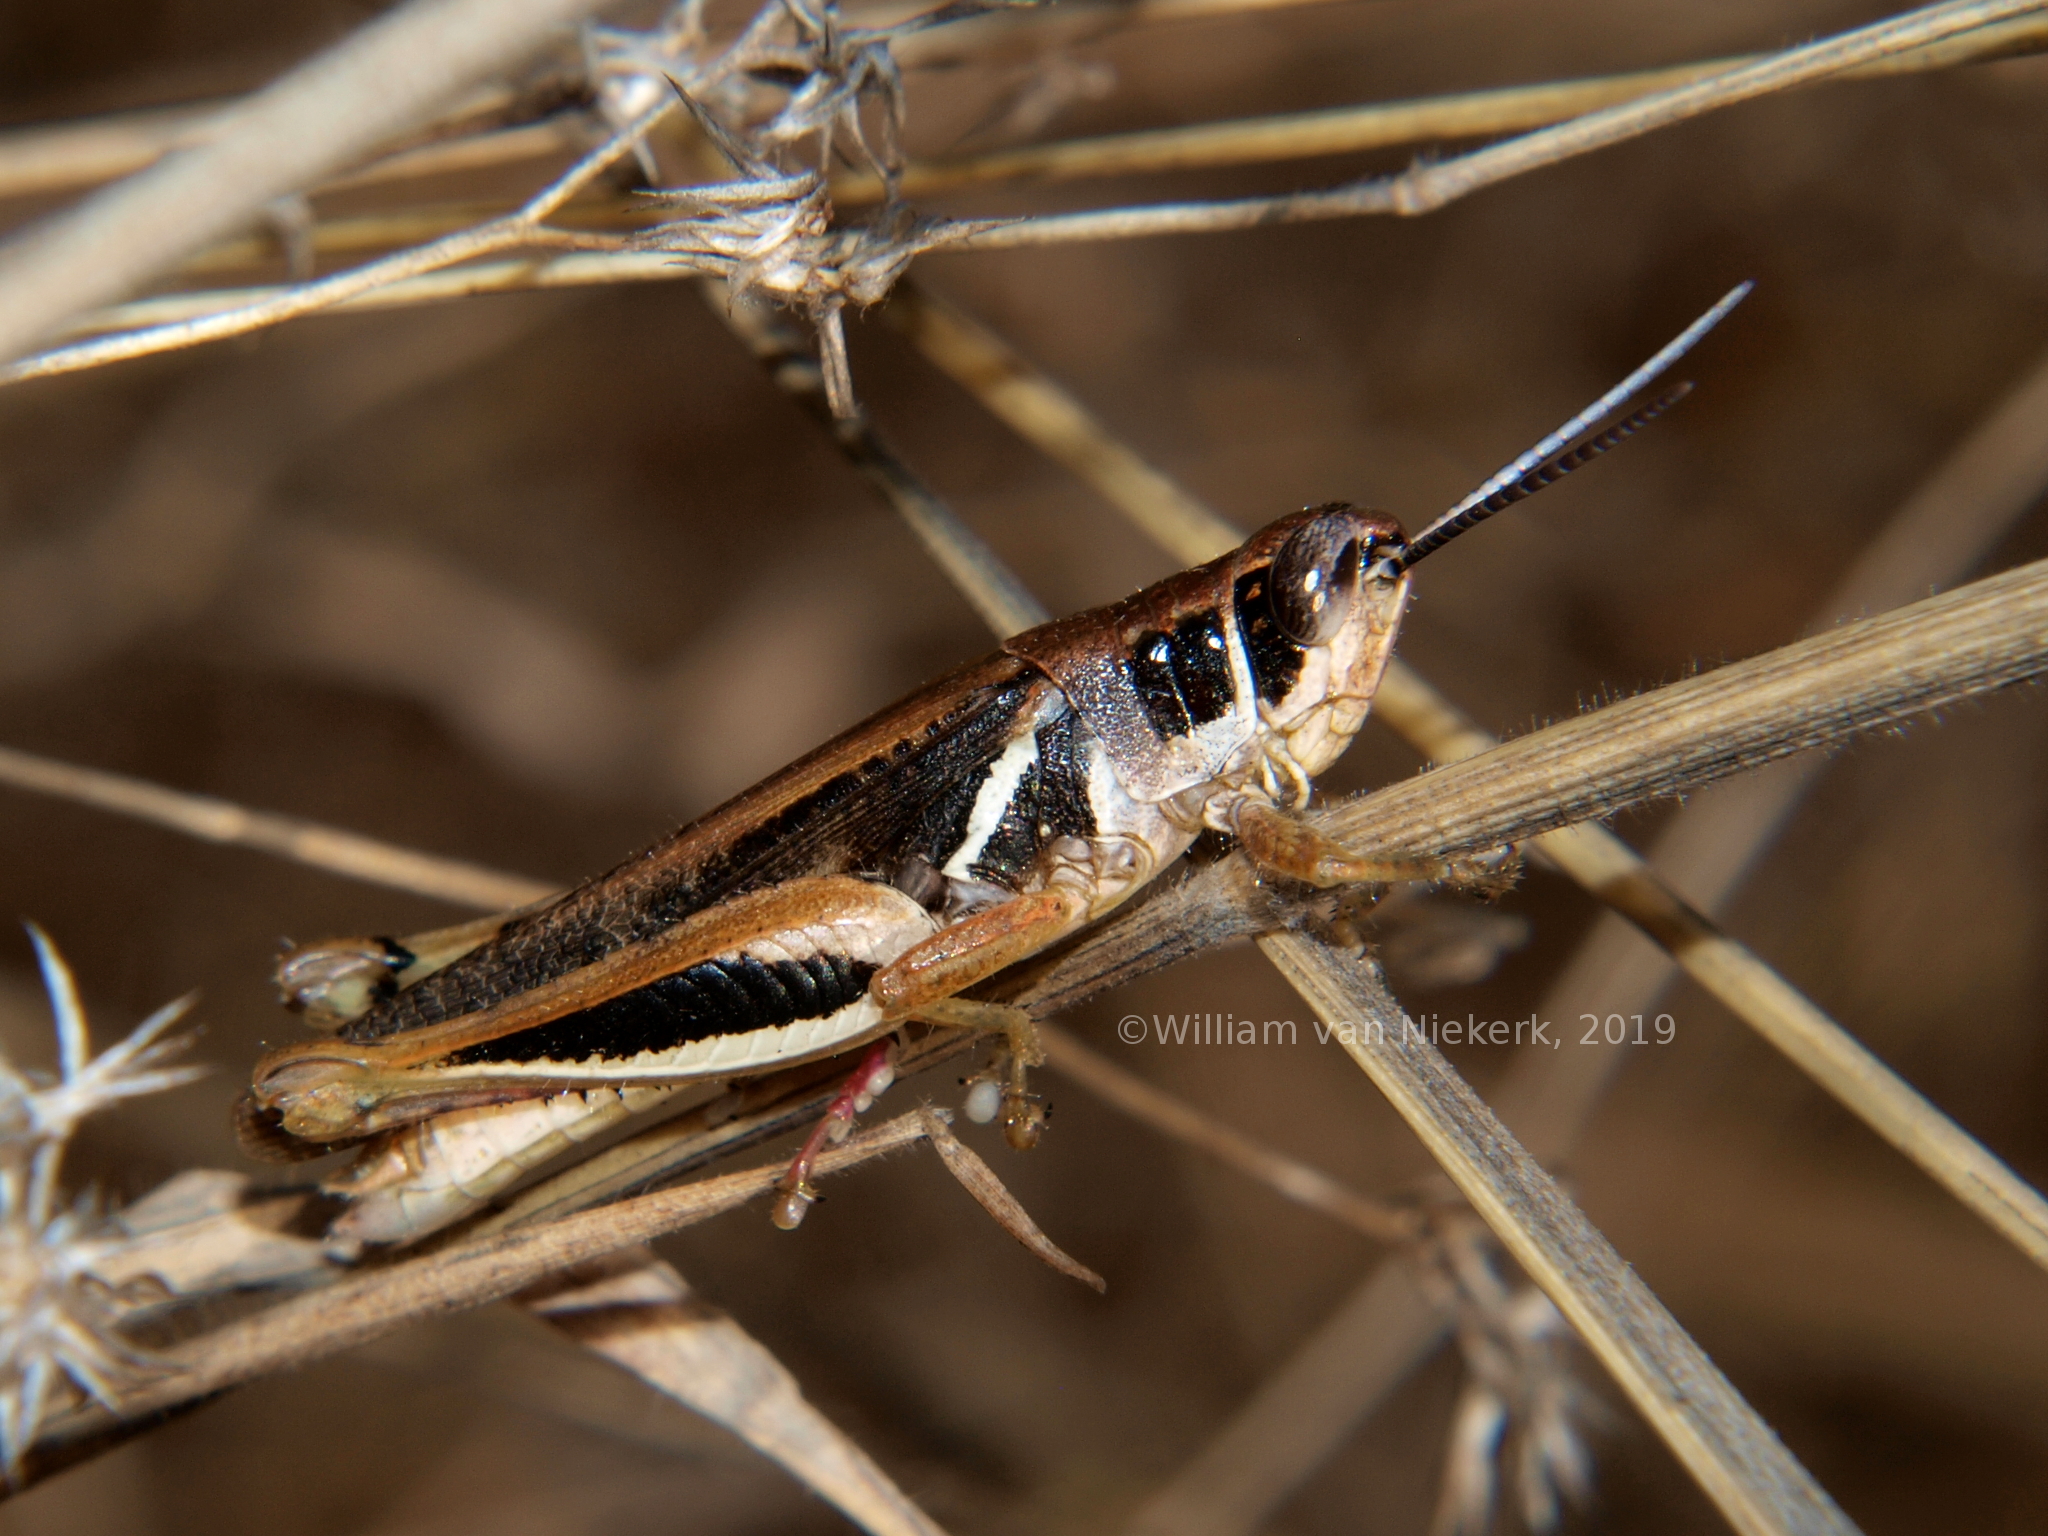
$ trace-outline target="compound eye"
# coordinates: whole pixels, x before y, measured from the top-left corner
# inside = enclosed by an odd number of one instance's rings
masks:
[[[1282,630],[1299,645],[1322,645],[1334,637],[1347,619],[1357,597],[1360,572],[1360,537],[1356,522],[1349,516],[1335,515],[1315,519],[1290,537],[1272,566],[1272,610]]]

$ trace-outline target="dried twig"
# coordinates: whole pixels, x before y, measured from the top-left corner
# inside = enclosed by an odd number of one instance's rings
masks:
[[[1203,233],[1379,214],[1427,214],[1487,186],[1737,103],[1831,77],[1841,72],[2041,8],[2040,0],[1948,0],[1701,80],[1583,116],[1488,148],[1391,177],[1372,178],[1328,191],[1226,201],[1170,204],[1022,218],[985,230],[962,230],[945,243],[950,250],[986,250],[1175,234]]]
[[[654,251],[660,268],[726,277],[742,295],[759,289],[805,312],[818,328],[827,394],[836,417],[855,415],[845,361],[841,309],[877,301],[914,257],[971,226],[920,218],[895,201],[868,224],[835,228],[823,172],[840,149],[889,180],[901,166],[902,79],[887,50],[892,34],[975,14],[985,0],[965,0],[875,31],[846,27],[833,11],[770,2],[723,52],[702,59],[700,17],[645,33],[606,32],[592,52],[600,106],[615,124],[613,137],[513,213],[356,269],[221,309],[49,351],[0,372],[0,383],[70,372],[249,332],[379,293],[385,302],[468,290],[432,280],[440,268],[515,247],[629,256]],[[680,210],[680,215],[629,234],[568,230],[546,222],[554,212],[629,150],[652,176],[655,159],[644,143],[647,131],[682,103],[725,163],[709,184],[663,189],[649,205]],[[798,75],[779,111],[764,122],[734,128],[724,118],[743,116],[747,81],[763,71],[772,79]]]
[[[1963,578],[2037,501],[2048,480],[2048,359],[2044,359],[1904,502],[1814,613],[1809,633],[1847,617],[1890,609]],[[1709,917],[1722,909],[1830,760],[1813,756],[1786,762],[1713,788],[1696,798],[1660,833],[1647,858],[1666,883]],[[1496,1101],[1533,1151],[1546,1160],[1565,1154],[1624,1054],[1606,1046],[1516,1060]],[[1636,925],[1612,916],[1601,921],[1553,984],[1540,1009],[1545,1016],[1574,1017],[1584,1005],[1626,1016],[1649,1012],[1676,969],[1663,952],[1645,946]]]
[[[691,275],[691,270],[660,252],[588,253],[468,263],[452,271],[437,271],[402,279],[326,304],[325,309],[354,312],[445,301],[489,293],[609,285],[629,282],[668,281]],[[287,301],[296,289],[275,286],[172,294],[136,301],[88,316],[72,329],[87,335],[107,334],[110,340],[126,342],[132,334],[141,346],[151,332]],[[97,365],[80,359],[101,356],[61,348],[23,362],[19,373],[0,368],[0,383]],[[165,331],[146,350],[161,351],[184,345]]]
[[[1747,55],[1573,81],[1561,81],[1267,117],[1019,146],[950,160],[912,161],[899,179],[902,196],[923,196],[984,184],[1026,179],[1051,181],[1271,162],[1534,129],[1759,64],[1771,56]],[[1864,79],[1930,71],[2007,57],[2048,46],[2048,22],[2030,17],[2001,22],[1843,70],[1829,79]],[[883,192],[878,180],[849,176],[834,181],[834,197],[844,205],[874,200]]]
[[[1091,1287],[1099,1293],[1107,1292],[1107,1282],[1096,1272],[1070,1257],[1048,1238],[980,1156],[956,1138],[940,1115],[926,1104],[918,1112],[925,1136],[955,1179],[1005,1231],[1052,1269]]]
[[[1483,187],[1735,102],[1821,80],[1931,46],[2040,7],[2041,0],[1951,0],[1938,5],[1554,126],[1460,158],[1323,192],[909,228],[904,235],[841,230],[873,270],[862,275],[862,303],[878,296],[912,255],[932,249],[971,250],[1215,231],[1373,214],[1429,212]],[[622,248],[622,238],[494,222],[308,287],[180,295],[90,317],[83,330],[114,333],[28,359],[0,373],[0,383],[66,372],[195,344],[326,308],[430,302],[512,288],[637,281],[724,269],[724,262],[691,261],[676,245],[659,257]],[[544,262],[512,262],[451,274],[428,269],[514,245],[551,244],[576,252]],[[814,275],[831,288],[840,281],[823,267],[856,260],[852,251],[825,258],[821,246]]]
[[[560,27],[592,9],[592,0],[413,0],[230,109],[208,130],[208,140],[98,194],[79,208],[38,227],[0,253],[0,358],[14,359],[76,315],[125,295],[215,239],[234,232],[277,198],[300,190],[423,120],[481,77],[520,62]]]
[[[1416,1211],[1361,1195],[1319,1169],[1283,1154],[1116,1065],[1066,1031],[1042,1022],[1038,1030],[1051,1068],[1128,1116],[1213,1157],[1295,1203],[1318,1212],[1380,1242],[1402,1243],[1420,1237],[1424,1224]]]
[[[230,100],[128,112],[0,132],[0,198],[46,194],[95,185],[145,169],[171,152],[211,141],[230,120],[229,110],[247,103]],[[1054,9],[1029,6],[1007,7],[959,26],[912,33],[895,46],[900,64],[909,69],[973,58],[997,31],[1081,29],[1097,31],[1330,3],[1339,0],[1079,0]],[[517,163],[554,154],[576,145],[574,118],[557,117],[542,122],[442,138],[403,148],[321,184],[321,188],[362,185]],[[443,114],[444,123],[480,117],[511,103],[511,91],[496,85],[476,89]]]
[[[222,799],[175,790],[152,782],[0,747],[0,783],[144,820],[208,842],[253,849],[355,879],[486,910],[523,906],[552,894],[557,887],[539,881],[425,853],[300,818],[249,809]]]
[[[100,116],[0,131],[0,198],[48,194],[100,184],[145,169],[171,153],[210,142],[235,122],[230,109],[247,105],[249,97],[112,113]],[[342,179],[355,184],[358,177],[376,177],[381,167],[430,165],[434,171],[500,163],[498,159],[479,153],[479,142],[497,135],[466,133],[401,148]],[[504,85],[489,84],[473,88],[440,114],[438,123],[456,125],[500,111],[513,103],[514,93]],[[559,122],[500,131],[509,134],[545,127],[559,132]],[[452,159],[437,164],[427,157],[444,150]]]
[[[547,1280],[518,1298],[525,1307],[568,1336],[739,1436],[874,1536],[944,1536],[942,1531],[867,1454],[806,1399],[793,1375],[729,1315],[694,1294],[679,1273],[644,1247],[623,1252]]]
[[[1895,725],[1914,715],[2048,672],[2048,562],[2037,562],[1873,619],[1869,619],[1606,706],[1336,808],[1322,817],[1323,830],[1373,852],[1461,851],[1521,841],[1558,827],[1605,816],[1642,800],[1665,797],[1793,753],[1837,744],[1856,732]]]
[[[1406,1017],[1373,977],[1321,945],[1300,935],[1275,935],[1260,946],[1320,1014],[1526,1271],[1564,1312],[1585,1342],[1738,1531],[1751,1533],[1846,1532],[1855,1529],[1600,1234],[1517,1143],[1420,1031],[1405,1028]]]
[[[737,1208],[770,1191],[783,1169],[769,1165],[645,1196],[547,1224],[487,1236],[403,1263],[363,1272],[162,1352],[154,1376],[119,1399],[124,1418],[143,1417],[376,1338],[410,1322],[505,1298],[560,1272]],[[819,1172],[836,1172],[924,1139],[924,1127],[915,1112],[859,1134],[820,1154]],[[105,1411],[87,1408],[53,1419],[28,1462],[27,1482],[62,1460],[69,1447],[101,1438],[111,1423]]]
[[[0,370],[0,383],[54,376],[250,333],[353,301],[476,258],[518,248],[615,251],[622,237],[554,228],[546,222],[558,209],[631,150],[675,105],[669,100],[656,105],[587,155],[513,213],[324,279],[293,285],[254,301],[42,353]]]

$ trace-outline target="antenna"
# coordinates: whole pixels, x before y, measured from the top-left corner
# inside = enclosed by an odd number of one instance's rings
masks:
[[[1495,512],[1529,496],[1621,442],[1665,412],[1690,390],[1689,383],[1669,393],[1605,432],[1587,436],[1680,359],[1754,289],[1753,281],[1739,284],[1664,347],[1614,387],[1502,469],[1417,535],[1400,551],[1381,563],[1394,576]]]
[[[1536,464],[1522,477],[1499,488],[1484,499],[1438,519],[1391,558],[1397,570],[1405,570],[1458,535],[1505,508],[1536,493],[1619,444],[1658,418],[1692,391],[1694,386],[1686,381],[1602,432],[1580,439]]]

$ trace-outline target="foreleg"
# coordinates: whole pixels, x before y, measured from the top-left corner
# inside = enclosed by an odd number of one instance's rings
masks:
[[[1224,821],[1249,859],[1262,870],[1322,888],[1355,883],[1388,884],[1407,881],[1450,881],[1488,888],[1498,884],[1503,868],[1510,863],[1511,851],[1447,859],[1439,857],[1379,858],[1358,854],[1322,834],[1298,816],[1246,796],[1235,801],[1224,813]]]

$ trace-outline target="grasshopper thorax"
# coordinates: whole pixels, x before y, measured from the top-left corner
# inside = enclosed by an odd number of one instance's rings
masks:
[[[1310,778],[1334,761],[1363,721],[1390,655],[1409,585],[1386,558],[1405,546],[1401,525],[1386,515],[1333,502],[1276,520],[1232,552],[1109,606],[1019,635],[1005,647],[1051,676],[1108,749],[1108,759],[1122,787],[1138,802],[1158,804],[1243,780],[1280,788],[1286,801],[1305,800]]]

